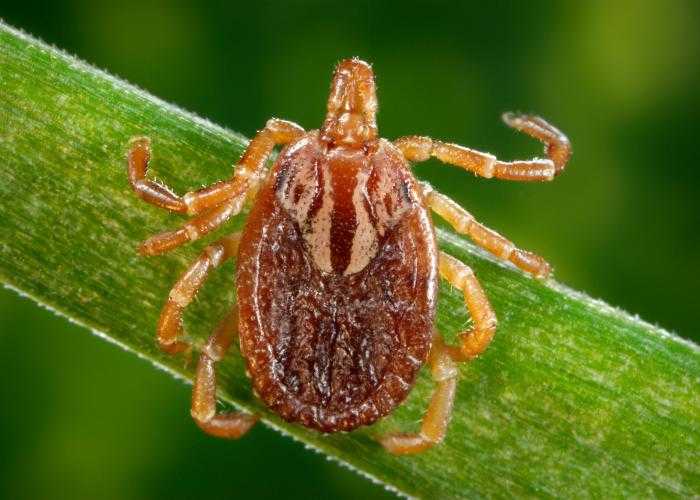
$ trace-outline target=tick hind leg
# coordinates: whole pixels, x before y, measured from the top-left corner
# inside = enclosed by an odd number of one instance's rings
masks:
[[[236,255],[240,239],[240,233],[235,233],[221,239],[215,243],[207,247],[182,275],[172,288],[168,298],[161,312],[157,328],[157,339],[161,349],[170,354],[175,354],[189,350],[190,344],[183,339],[183,330],[182,317],[184,310],[192,301],[213,269],[217,267],[230,258]]]
[[[416,434],[391,434],[380,439],[381,444],[390,452],[396,454],[411,454],[421,452],[442,441],[445,435],[451,416],[457,384],[458,371],[454,362],[472,360],[484,351],[492,339],[497,325],[496,317],[484,292],[471,269],[465,264],[441,251],[439,263],[439,270],[442,277],[463,292],[465,302],[474,323],[473,328],[459,335],[459,346],[455,347],[446,345],[437,331],[434,337],[430,357],[431,372],[437,386],[422,423],[420,432]]]
[[[453,257],[440,251],[439,266],[440,275],[463,293],[465,303],[475,326],[459,335],[459,346],[445,346],[453,360],[458,361],[467,361],[475,358],[487,348],[494,336],[497,324],[497,318],[484,291],[470,267]]]
[[[216,377],[215,366],[225,355],[236,336],[238,322],[237,305],[232,310],[219,325],[209,339],[202,351],[198,363],[192,397],[191,414],[196,423],[204,432],[217,437],[233,439],[240,437],[248,431],[257,420],[257,416],[239,412],[216,414]]]
[[[422,184],[425,203],[435,212],[448,222],[456,231],[469,237],[478,245],[497,257],[510,262],[522,270],[538,278],[546,278],[551,270],[550,265],[541,257],[531,252],[519,249],[511,242],[496,232],[477,222],[471,214],[448,197],[436,191],[427,184]]]
[[[390,434],[379,439],[383,447],[391,453],[399,455],[419,453],[441,442],[444,438],[451,416],[457,383],[458,371],[449,353],[448,347],[444,343],[439,333],[435,332],[429,360],[432,376],[437,386],[434,392],[422,422],[420,432],[416,434]]]

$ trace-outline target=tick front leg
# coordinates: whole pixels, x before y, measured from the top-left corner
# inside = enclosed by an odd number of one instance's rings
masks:
[[[395,144],[409,161],[424,161],[434,157],[445,163],[460,167],[482,177],[521,181],[548,181],[563,170],[571,155],[571,147],[568,138],[560,131],[540,117],[505,113],[502,118],[507,125],[543,142],[548,158],[506,162],[500,161],[493,155],[464,147],[456,144],[447,143],[424,136],[409,136],[396,139]]]
[[[211,271],[230,258],[236,255],[240,239],[240,233],[236,233],[226,237],[207,247],[182,275],[173,287],[161,312],[157,328],[157,339],[161,349],[170,354],[176,354],[190,349],[190,344],[182,339],[183,335],[182,315],[184,310],[192,301],[205,282]]]
[[[233,439],[240,437],[248,431],[257,420],[256,416],[240,412],[233,412],[220,414],[216,414],[216,378],[215,365],[224,357],[236,335],[238,322],[237,306],[234,306],[230,314],[226,316],[211,336],[201,353],[198,363],[192,397],[191,414],[196,423],[204,432],[217,437]]]
[[[382,437],[379,441],[387,451],[399,455],[419,453],[439,443],[444,439],[451,416],[456,391],[458,372],[447,347],[444,343],[439,333],[436,332],[434,337],[430,355],[430,364],[432,377],[437,385],[422,422],[420,432],[416,434],[392,434]]]
[[[495,333],[497,322],[497,318],[484,291],[470,267],[453,257],[440,251],[439,266],[440,275],[463,293],[465,304],[471,316],[474,326],[469,330],[460,334],[458,347],[448,346],[444,347],[455,361],[467,361],[473,359],[482,353],[489,345]]]
[[[197,239],[221,226],[231,217],[239,213],[245,202],[253,197],[264,175],[266,160],[276,145],[289,143],[300,137],[305,131],[294,123],[272,118],[252,141],[236,167],[232,178],[186,194],[182,197],[175,196],[171,205],[185,208],[177,211],[197,216],[178,230],[161,233],[145,241],[140,247],[140,252],[145,255],[155,255],[164,253],[184,244]],[[143,199],[159,206],[164,206],[148,193],[155,192],[172,194],[171,190],[144,179],[148,154],[139,149],[147,146],[147,139],[137,139],[129,155],[129,179],[136,178],[138,183],[132,182],[132,186],[147,186],[140,190],[133,187]],[[141,160],[132,162],[132,157]]]
[[[170,188],[152,180],[145,178],[150,160],[150,139],[147,137],[136,137],[131,140],[129,150],[127,154],[127,170],[129,183],[136,194],[143,200],[158,207],[179,213],[187,213],[187,206],[183,199]]]
[[[128,173],[128,178],[133,190],[143,200],[158,207],[182,214],[195,215],[203,212],[241,194],[245,189],[252,176],[250,169],[240,165],[236,168],[232,178],[225,181],[220,181],[196,191],[189,192],[182,196],[175,193],[172,189],[146,177],[151,154],[150,139],[146,137],[133,138],[127,155]]]
[[[533,253],[519,249],[511,242],[496,232],[477,222],[471,214],[448,197],[436,191],[429,184],[422,183],[424,199],[427,205],[450,224],[456,231],[469,237],[479,246],[501,259],[509,261],[522,270],[531,274],[537,278],[545,278],[551,273],[551,267],[543,258]]]

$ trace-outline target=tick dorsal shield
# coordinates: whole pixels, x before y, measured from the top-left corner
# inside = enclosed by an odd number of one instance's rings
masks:
[[[279,180],[276,185],[276,195],[279,202],[295,220],[317,267],[323,272],[349,275],[363,270],[377,254],[387,232],[397,224],[408,211],[421,204],[420,196],[412,196],[407,186],[409,179],[408,166],[398,150],[388,141],[379,141],[376,147],[369,153],[360,150],[337,148],[327,151],[315,135],[310,134],[308,138],[287,149],[280,163]]]

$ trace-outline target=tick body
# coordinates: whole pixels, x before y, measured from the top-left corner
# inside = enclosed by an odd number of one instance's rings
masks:
[[[238,292],[241,346],[256,391],[268,406],[285,418],[325,432],[354,429],[387,414],[405,398],[430,350],[437,288],[437,249],[428,213],[422,205],[419,188],[399,150],[387,141],[376,141],[371,151],[338,147],[329,151],[319,132],[311,132],[283,150],[269,178],[260,191],[243,233],[238,260]]]
[[[161,348],[172,355],[190,349],[182,331],[182,314],[212,270],[231,257],[237,260],[236,284],[238,301],[201,350],[193,393],[192,417],[209,434],[235,439],[252,427],[256,417],[241,413],[216,414],[216,365],[237,336],[255,392],[269,408],[285,419],[324,432],[349,431],[387,415],[406,398],[422,365],[429,364],[436,386],[419,432],[405,435],[393,434],[380,438],[381,445],[394,454],[422,452],[444,438],[453,404],[458,375],[456,363],[476,358],[489,345],[496,328],[496,316],[470,267],[438,250],[429,211],[433,210],[477,244],[535,276],[546,277],[550,267],[539,256],[517,249],[511,242],[477,222],[467,211],[412,176],[409,163],[433,157],[485,177],[532,181],[549,181],[563,168],[570,155],[569,143],[564,135],[539,117],[504,115],[505,123],[544,142],[548,158],[503,163],[489,154],[419,136],[404,137],[392,142],[378,137],[376,123],[377,104],[373,74],[369,65],[355,58],[339,63],[333,78],[326,119],[320,129],[308,132],[289,122],[273,119],[251,142],[230,179],[179,197],[165,186],[145,178],[151,145],[147,138],[133,139],[128,158],[129,181],[137,194],[149,203],[193,217],[182,228],[152,237],[141,246],[142,254],[156,255],[196,239],[220,226],[249,202],[253,204],[243,232],[224,237],[206,249],[175,284],[164,307],[156,332]],[[439,275],[462,291],[474,326],[460,335],[458,345],[446,345],[434,326]],[[276,145],[284,146],[271,170],[266,170],[266,160]]]

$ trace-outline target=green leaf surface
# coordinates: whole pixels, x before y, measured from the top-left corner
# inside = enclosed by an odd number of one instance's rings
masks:
[[[323,435],[279,420],[252,395],[237,348],[220,365],[220,396],[225,403],[261,414],[263,422],[400,493],[411,496],[437,498],[488,496],[562,496],[631,497],[700,495],[700,352],[696,346],[553,281],[541,283],[497,262],[442,226],[437,229],[441,248],[472,266],[492,301],[500,321],[497,336],[484,357],[463,366],[454,415],[445,443],[423,454],[409,457],[390,456],[371,437],[389,431],[416,430],[433,386],[424,372],[406,403],[378,425],[347,434]],[[160,352],[154,341],[155,323],[170,286],[203,246],[202,242],[158,258],[141,258],[134,249],[143,238],[183,223],[180,218],[142,203],[128,188],[123,156],[130,137],[145,134],[153,139],[152,173],[181,192],[228,176],[247,139],[176,108],[2,24],[0,40],[0,279],[11,287],[172,374],[190,380],[193,367]],[[233,300],[232,265],[227,265],[210,281],[185,318],[196,345],[200,345]],[[470,323],[459,293],[442,282],[437,324],[450,340]],[[229,231],[243,223],[241,216],[229,224]]]

